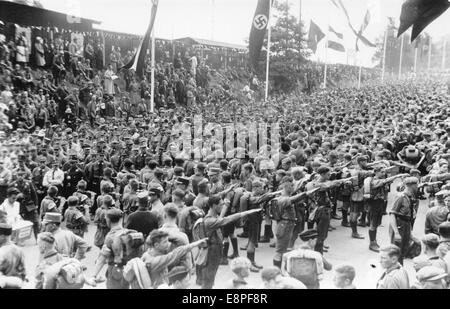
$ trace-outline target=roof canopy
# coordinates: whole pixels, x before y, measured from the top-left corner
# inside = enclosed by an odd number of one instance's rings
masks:
[[[92,24],[98,24],[101,22],[88,19],[76,17],[61,13],[45,9],[40,3],[39,1],[33,0],[0,0],[0,20],[4,22],[16,23],[23,26],[48,27],[55,27],[75,31],[92,31]]]
[[[188,37],[184,38],[181,38],[174,41],[190,45],[202,45],[211,47],[215,47],[232,49],[236,49],[242,51],[246,51],[248,47],[241,45],[234,44],[219,42],[210,40]]]

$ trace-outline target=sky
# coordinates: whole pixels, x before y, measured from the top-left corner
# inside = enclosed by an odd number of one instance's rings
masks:
[[[188,36],[244,45],[249,35],[251,23],[258,0],[159,0],[158,12],[155,25],[155,32],[157,37],[168,39],[175,39]],[[151,7],[151,0],[40,0],[44,7],[61,12],[102,21],[101,29],[143,35],[148,25]],[[325,32],[330,24],[335,30],[344,34],[344,43],[349,53],[340,53],[324,48],[326,39],[320,44],[317,52],[312,59],[329,62],[346,63],[373,67],[372,59],[374,48],[367,48],[360,44],[361,52],[355,56],[355,37],[352,33],[343,14],[332,5],[330,0],[278,0],[290,2],[291,8],[291,13],[298,17],[300,13],[300,1],[302,5],[302,18],[307,29],[312,18]],[[372,21],[366,32],[366,37],[372,41],[383,35],[387,22],[387,17],[394,17],[398,20],[403,0],[342,0],[348,11],[354,27],[359,28],[366,12],[369,7],[372,13]],[[450,9],[426,30],[436,39],[450,33]]]

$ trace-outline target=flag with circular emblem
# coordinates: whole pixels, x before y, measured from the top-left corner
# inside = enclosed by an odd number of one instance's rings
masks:
[[[253,69],[256,70],[258,69],[260,55],[269,21],[270,9],[271,4],[271,0],[259,0],[257,6],[255,14],[253,18],[249,41],[249,49],[250,63]]]

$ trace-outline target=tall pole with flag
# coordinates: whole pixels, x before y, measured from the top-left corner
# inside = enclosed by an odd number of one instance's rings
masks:
[[[214,34],[215,28],[214,30],[215,22],[215,0],[212,0],[212,7],[211,16],[212,20],[211,29],[211,40],[214,40]]]
[[[431,63],[432,47],[432,39],[430,35],[429,37],[428,44],[429,42],[428,51],[428,62],[427,69],[429,73],[431,68]]]
[[[268,21],[267,25],[268,29],[267,51],[266,68],[266,72],[265,97],[265,101],[269,100],[268,99],[269,91],[269,78],[270,62],[270,58],[271,38],[271,23],[270,25],[271,17],[271,8],[272,4],[270,0],[270,3],[268,17]]]
[[[327,63],[328,59],[328,42],[329,30],[326,38],[325,57],[324,64],[325,62],[324,69],[324,75],[323,88],[326,88],[327,86],[327,75],[328,67]]]
[[[381,81],[384,82],[385,73],[386,67],[386,60],[387,46],[387,42],[389,30],[389,26],[388,26],[385,33],[384,43],[383,52],[383,57],[382,72]]]
[[[253,18],[252,23],[249,40],[249,55],[250,65],[254,74],[257,74],[259,70],[259,62],[260,58],[261,50],[264,44],[264,40],[267,28],[269,28],[268,36],[267,49],[267,54],[266,81],[265,98],[267,101],[268,95],[269,79],[270,49],[271,29],[269,24],[270,20],[272,0],[258,0],[257,7]]]
[[[402,35],[401,41],[400,56],[399,65],[399,69],[398,78],[401,79],[402,69],[403,56],[404,42],[404,35]]]
[[[143,78],[145,65],[145,59],[146,59],[151,37],[154,39],[153,27],[155,22],[158,4],[158,0],[152,0],[152,7],[150,21],[148,28],[135,54],[129,62],[119,69],[130,70],[134,70],[139,78]],[[154,64],[152,62],[152,69],[154,68]],[[155,46],[154,42],[152,45]]]
[[[443,42],[442,60],[441,66],[441,70],[445,70],[446,54],[446,48],[447,42],[446,37],[444,37]]]
[[[302,0],[299,0],[300,4],[299,2],[299,40],[301,43],[302,35]],[[300,56],[301,54],[302,48],[300,45]]]
[[[151,45],[151,105],[150,109],[152,113],[154,112],[154,108],[155,88],[155,28],[154,26],[152,30]]]
[[[359,52],[358,52],[359,70],[358,84],[358,88],[359,90],[361,86],[362,70],[362,63],[361,58],[359,54],[361,53]]]
[[[414,73],[417,74],[417,62],[418,58],[417,60],[418,56],[418,42],[420,41],[417,41],[415,45],[415,49],[414,62]]]

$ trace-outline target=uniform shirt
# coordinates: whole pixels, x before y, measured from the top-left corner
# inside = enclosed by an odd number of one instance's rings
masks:
[[[74,206],[70,206],[66,211],[64,215],[64,219],[66,226],[67,229],[74,230],[81,230],[85,231],[89,223],[89,219],[79,210]]]
[[[116,226],[112,228],[111,228],[109,232],[107,234],[104,241],[100,254],[104,256],[106,260],[106,261],[109,265],[113,263],[114,263],[114,255],[112,247],[115,238],[117,234],[119,234],[124,229],[120,226]]]
[[[280,210],[282,220],[288,220],[290,221],[295,220],[296,216],[294,205],[290,200],[290,197],[286,196],[283,196],[278,198],[277,203]]]
[[[56,201],[52,198],[50,196],[46,196],[41,202],[40,209],[40,214],[41,218],[45,218],[44,217],[47,212],[59,212],[59,209],[57,208]]]
[[[154,170],[153,170],[146,166],[140,170],[139,177],[140,181],[146,183],[146,184],[150,182],[153,179],[154,175]]]
[[[172,245],[171,247],[171,251],[181,246],[187,245],[189,244],[189,240],[188,236],[179,229],[177,225],[165,223],[159,230],[164,231],[169,234],[169,239]],[[169,267],[178,266],[184,266],[190,270],[193,268],[193,257],[191,252],[188,252],[184,257],[180,259],[179,263],[173,265],[169,265]]]
[[[398,216],[399,216],[405,220],[410,220],[415,217],[414,210],[412,203],[414,203],[414,202],[413,198],[409,196],[405,193],[403,193],[396,199],[394,203],[390,212],[390,214],[394,214]]]
[[[205,233],[209,237],[208,244],[221,245],[223,241],[223,237],[222,232],[220,228],[230,223],[235,221],[235,219],[240,218],[240,214],[237,214],[226,217],[219,217],[208,214],[204,218],[203,223],[204,221]]]
[[[125,228],[135,230],[142,233],[145,239],[152,231],[159,228],[159,221],[157,215],[147,210],[138,210],[128,216]]]
[[[76,235],[73,232],[66,230],[59,229],[53,233],[55,240],[55,248],[57,252],[63,255],[71,258],[75,258],[81,261],[85,256],[85,254],[89,246],[86,241],[82,238]]]
[[[377,284],[377,289],[409,289],[410,287],[409,283],[409,279],[407,271],[398,263],[396,266],[389,269],[385,271],[379,280]]]
[[[209,197],[201,194],[199,194],[195,199],[192,206],[196,207],[203,210],[204,212],[207,208],[207,205]]]
[[[427,210],[425,222],[425,234],[432,233],[439,235],[438,228],[440,224],[446,221],[447,221],[448,214],[450,213],[449,209],[444,205],[443,206],[439,205],[436,206]]]
[[[35,185],[36,185],[37,189],[42,191],[44,190],[43,186],[43,182],[44,176],[50,169],[46,166],[43,168],[42,169],[39,165],[38,167],[34,168],[32,172],[32,180]]]
[[[124,194],[122,201],[123,209],[125,212],[132,212],[136,211],[138,204],[138,200],[137,193],[132,191],[125,194]]]
[[[56,251],[57,250],[52,249],[44,255],[42,259],[39,263],[36,268],[35,277],[35,289],[50,289],[55,288],[56,284],[55,280],[45,280],[44,275],[47,268],[64,259],[64,257]]]
[[[23,251],[17,246],[9,242],[0,247],[0,274],[6,276],[13,277],[17,277],[24,280],[26,275],[25,264],[25,257]]]
[[[12,225],[18,221],[22,221],[22,217],[20,215],[20,203],[16,201],[12,204],[8,203],[10,202],[6,198],[0,206],[0,211],[6,212],[7,216],[7,224]]]
[[[162,220],[164,215],[164,205],[161,201],[160,198],[153,203],[151,205],[151,211],[157,215],[159,220]]]
[[[106,213],[108,209],[108,208],[104,207],[100,207],[96,210],[94,218],[94,222],[97,226],[97,229],[94,238],[94,244],[99,247],[101,248],[104,244],[106,235],[109,233],[110,229],[107,225],[106,218]]]
[[[21,209],[21,213],[26,211],[27,212],[31,212],[37,209],[38,199],[36,191],[34,185],[29,181],[25,180],[21,182],[17,181],[16,181],[12,183],[11,187],[14,187],[18,189],[23,196],[23,201],[21,204],[21,208],[24,207],[24,209]]]
[[[379,179],[375,177],[374,177],[370,183],[371,197],[372,200],[385,200],[387,199],[387,195],[389,191],[386,190],[385,179]]]
[[[331,200],[329,196],[328,190],[319,190],[312,195],[312,200],[314,200],[318,207],[319,206],[331,207]],[[315,181],[312,183],[308,184],[307,189],[307,190],[311,190],[319,186],[321,185],[319,184],[324,184],[323,182]]]
[[[142,260],[146,265],[149,270],[152,286],[155,288],[165,283],[168,284],[168,266],[177,262],[178,261],[189,252],[189,245],[185,245],[177,248],[165,255],[163,255],[155,250],[151,249],[144,253],[142,257]]]
[[[193,175],[191,180],[192,184],[193,192],[195,195],[198,195],[198,185],[202,180],[207,179],[204,176],[200,175]]]

